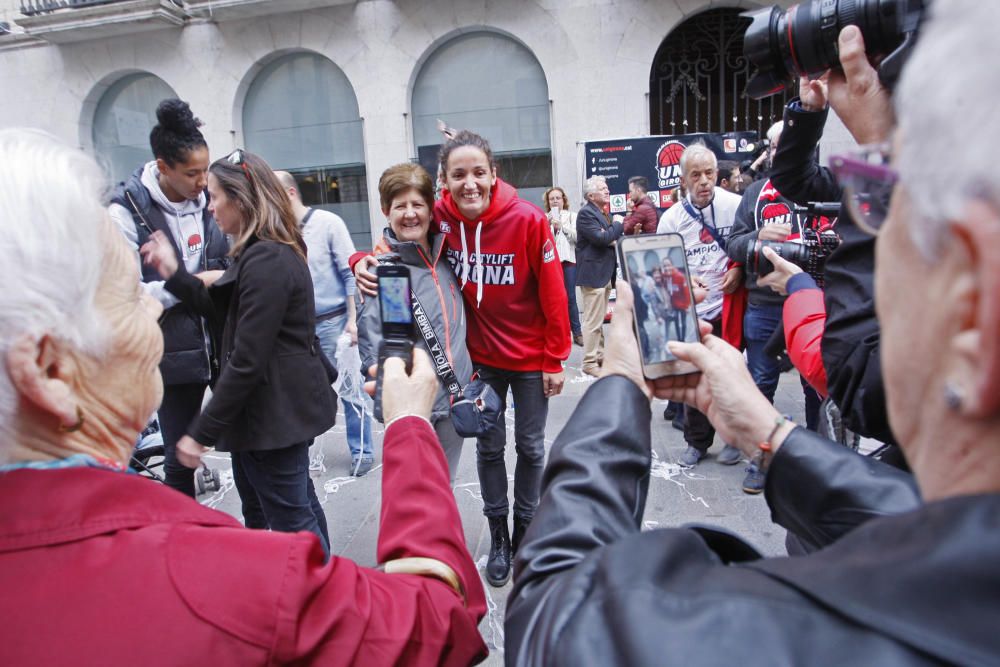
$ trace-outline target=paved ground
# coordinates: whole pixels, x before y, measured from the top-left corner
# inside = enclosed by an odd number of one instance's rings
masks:
[[[674,462],[684,448],[682,435],[661,418],[665,403],[654,401],[652,422],[654,449],[652,480],[644,520],[645,530],[694,523],[708,523],[738,532],[765,554],[783,554],[784,530],[772,524],[763,496],[748,496],[739,489],[745,465],[726,467],[716,463],[713,456],[723,446],[717,441],[706,460],[693,470],[681,470]],[[376,468],[364,478],[347,477],[349,458],[343,426],[339,425],[318,439],[313,449],[314,478],[318,494],[327,515],[334,553],[367,565],[374,565],[381,481],[381,430],[375,429]],[[467,440],[456,482],[455,493],[470,552],[482,570],[489,548],[488,524],[481,513],[481,499],[475,464],[474,440]],[[570,417],[579,399],[594,380],[580,373],[581,348],[575,346],[567,367],[567,384],[564,393],[551,401],[546,437],[548,447]],[[511,585],[497,590],[486,585],[490,610],[480,629],[492,652],[487,665],[502,665],[503,630],[502,623],[506,600]],[[221,492],[200,499],[240,519],[239,499],[232,487],[228,456],[211,454],[208,463],[222,471],[224,486]],[[776,398],[779,409],[802,422],[802,393],[795,373],[783,375]],[[512,445],[508,447],[507,465],[512,479],[515,458]],[[512,443],[512,427],[516,412],[507,412],[508,442]]]

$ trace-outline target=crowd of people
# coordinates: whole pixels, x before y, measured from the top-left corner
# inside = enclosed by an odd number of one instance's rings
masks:
[[[0,218],[6,287],[0,301],[0,581],[4,594],[0,654],[8,664],[60,664],[95,655],[102,664],[151,663],[475,664],[488,654],[478,628],[488,605],[451,490],[465,443],[451,415],[460,388],[478,377],[500,401],[495,423],[476,436],[475,456],[491,543],[484,576],[492,587],[514,580],[504,621],[507,664],[994,664],[1000,651],[991,620],[1000,578],[992,564],[1000,554],[1000,182],[989,167],[1000,130],[987,100],[1000,85],[993,66],[995,7],[975,0],[937,0],[894,91],[883,87],[855,25],[839,33],[840,68],[800,83],[800,93],[770,132],[768,158],[744,170],[696,142],[680,158],[683,191],[660,217],[642,177],[630,179],[627,216],[611,217],[605,179],[588,178],[578,212],[558,186],[532,204],[501,178],[488,139],[467,130],[447,130],[437,180],[415,163],[394,164],[379,178],[379,206],[387,224],[372,253],[357,253],[339,216],[303,204],[295,178],[241,148],[213,161],[192,110],[178,99],[161,102],[150,140],[153,159],[112,190],[94,159],[46,133],[27,129],[0,129]],[[381,374],[382,480],[376,568],[333,555],[327,521],[309,475],[309,447],[338,414],[336,348],[342,338],[357,346],[367,381]],[[765,558],[737,535],[703,526],[642,531],[651,462],[652,398],[683,404],[684,466],[696,466],[720,435],[720,463],[749,462],[744,491],[763,492],[775,523],[788,530],[788,556]],[[407,267],[418,326],[411,361],[385,355],[377,269],[384,265]],[[210,447],[230,454],[244,523],[195,503],[193,473]],[[544,435],[550,398],[561,394],[572,344],[581,344],[588,387],[546,458]],[[767,246],[833,226],[840,238],[820,281]],[[780,367],[769,352],[777,337],[801,374],[806,421],[802,427],[772,406]],[[165,485],[126,473],[136,438],[155,412],[163,428]],[[820,398],[834,402],[850,429],[887,444],[881,457],[863,455],[814,432]],[[354,476],[373,468],[372,424],[362,404],[341,400]],[[820,167],[814,152],[830,107],[862,146]],[[678,234],[683,248],[632,255],[618,267],[621,240],[654,232]],[[699,372],[644,378],[643,363],[660,347]],[[513,502],[509,501],[504,407],[515,400]],[[840,199],[837,224],[795,205]],[[774,266],[765,276],[746,263],[759,254]],[[603,326],[612,287],[617,295],[610,327]],[[928,163],[959,177],[942,184]]]

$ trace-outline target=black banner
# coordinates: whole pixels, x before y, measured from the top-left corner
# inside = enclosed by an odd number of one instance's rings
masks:
[[[649,197],[658,209],[666,209],[671,205],[671,192],[679,186],[681,173],[679,163],[681,154],[687,146],[700,140],[715,153],[719,160],[725,159],[740,162],[749,158],[759,149],[757,132],[749,131],[720,134],[703,133],[682,135],[645,137],[589,142],[585,142],[585,179],[595,175],[605,176],[611,194],[610,213],[625,213],[628,190],[628,179],[634,176],[645,176],[649,183]]]

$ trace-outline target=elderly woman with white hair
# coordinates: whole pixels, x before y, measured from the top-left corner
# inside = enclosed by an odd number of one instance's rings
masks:
[[[82,661],[106,664],[270,664],[294,662],[329,664],[469,664],[486,653],[476,625],[486,609],[483,588],[465,543],[443,455],[427,419],[439,384],[428,356],[417,351],[410,376],[399,359],[386,362],[383,402],[386,424],[382,507],[377,555],[382,572],[334,556],[326,565],[320,541],[314,533],[272,533],[247,529],[231,518],[166,487],[126,471],[133,441],[161,399],[159,303],[139,289],[133,256],[103,207],[104,178],[95,161],[46,134],[30,130],[0,130],[0,271],[5,289],[0,293],[0,534],[0,662],[7,664],[68,664]]]
[[[515,585],[507,605],[506,659],[515,665],[604,664],[626,657],[630,664],[996,665],[1000,654],[997,612],[1000,552],[1000,179],[991,168],[1000,133],[994,110],[1000,89],[1000,45],[995,36],[996,5],[978,0],[937,0],[895,92],[898,128],[891,161],[884,147],[866,147],[838,172],[878,240],[875,278],[889,419],[914,476],[824,439],[782,418],[755,386],[739,351],[710,334],[700,343],[669,343],[673,354],[698,366],[702,373],[645,382],[631,328],[631,291],[624,285],[616,311],[604,377],[592,386],[552,448],[541,505],[517,559]],[[764,494],[777,523],[825,548],[793,558],[764,558],[736,535],[703,527],[641,531],[650,462],[650,434],[634,425],[649,422],[651,395],[697,405],[727,440],[770,469]],[[865,55],[860,29],[851,25],[840,33],[839,52],[850,86],[838,85],[836,94],[851,95],[854,112],[888,99]],[[935,162],[947,174],[962,174],[942,189],[928,164]],[[854,113],[844,124],[873,122]],[[920,495],[906,489],[914,479]]]

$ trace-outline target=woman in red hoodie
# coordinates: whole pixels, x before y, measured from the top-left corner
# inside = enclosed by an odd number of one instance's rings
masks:
[[[509,580],[512,557],[533,516],[539,499],[544,458],[544,434],[549,398],[560,393],[564,382],[562,363],[569,355],[571,343],[567,299],[561,264],[545,214],[535,205],[518,198],[516,189],[498,178],[492,151],[485,138],[463,129],[445,143],[440,154],[444,191],[434,208],[434,223],[444,236],[448,259],[460,283],[466,307],[468,351],[479,374],[505,401],[509,389],[518,413],[514,428],[517,457],[514,484],[513,538],[508,529],[507,473],[505,464],[506,426],[503,417],[491,435],[477,439],[477,464],[486,517],[490,522],[491,548],[486,570],[487,579],[492,586],[503,586]],[[356,275],[362,292],[374,283],[363,262]]]

